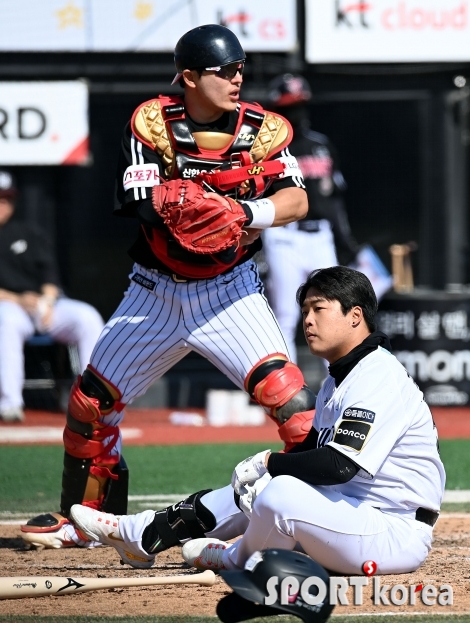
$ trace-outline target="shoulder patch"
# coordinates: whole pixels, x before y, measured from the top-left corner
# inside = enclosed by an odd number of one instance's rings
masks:
[[[367,422],[371,424],[375,421],[375,412],[368,410],[360,408],[349,407],[345,409],[342,418],[344,419],[356,421],[362,421]]]
[[[371,424],[360,422],[345,420],[341,420],[332,441],[344,446],[349,447],[359,452],[361,451],[370,432]]]

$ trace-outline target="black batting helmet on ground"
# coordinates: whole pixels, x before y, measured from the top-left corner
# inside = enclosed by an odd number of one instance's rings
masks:
[[[280,107],[289,106],[309,101],[312,97],[312,93],[309,85],[306,79],[299,75],[295,75],[290,73],[286,73],[273,79],[268,86],[268,99],[273,106]]]
[[[244,61],[246,57],[243,49],[235,34],[229,29],[220,25],[210,24],[197,27],[184,34],[177,43],[175,48],[174,57],[177,73],[171,84],[175,84],[180,78],[184,69],[195,69],[222,66],[239,61]]]
[[[225,623],[235,623],[253,618],[284,614],[299,616],[305,623],[322,623],[328,619],[334,607],[329,602],[329,575],[323,567],[306,555],[288,550],[276,549],[267,549],[254,553],[247,562],[244,570],[231,571],[227,570],[220,571],[220,575],[235,592],[222,598],[217,605],[217,616]],[[287,579],[285,585],[296,588],[288,591],[282,585],[283,579]],[[306,589],[304,581],[309,580]]]

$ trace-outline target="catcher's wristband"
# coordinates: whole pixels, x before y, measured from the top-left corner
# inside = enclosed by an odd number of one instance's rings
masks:
[[[275,218],[275,207],[272,201],[267,198],[263,198],[252,201],[240,201],[241,205],[248,219],[245,223],[243,227],[250,228],[265,229],[271,227]]]

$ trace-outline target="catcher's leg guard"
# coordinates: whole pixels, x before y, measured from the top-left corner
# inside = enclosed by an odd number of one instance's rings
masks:
[[[155,513],[154,521],[146,527],[142,536],[142,548],[150,554],[156,554],[176,545],[180,545],[189,539],[205,538],[206,533],[214,529],[216,525],[216,520],[213,514],[201,501],[201,497],[212,490],[210,489],[197,492],[178,503]]]
[[[68,522],[67,518],[71,506],[76,503],[83,504],[118,514],[126,514],[127,508],[128,472],[124,458],[112,453],[119,436],[118,426],[107,426],[99,421],[100,417],[115,411],[121,411],[125,405],[119,402],[121,394],[115,387],[96,373],[92,368],[88,367],[82,376],[78,378],[71,391],[67,414],[67,421],[64,433],[64,443],[65,447],[61,502],[61,513],[50,513],[36,516],[20,529],[25,533],[54,533],[60,531]],[[44,546],[56,547],[51,534],[51,545],[45,539]]]
[[[121,411],[125,405],[120,402],[121,394],[118,389],[100,375],[89,366],[75,384],[70,394],[64,438],[65,451],[62,484],[61,513],[67,516],[72,505],[78,503],[116,514],[125,514],[127,509],[128,474],[124,459],[113,451],[119,437],[119,428],[115,426],[108,426],[98,420],[114,411]]]
[[[306,426],[305,422],[313,419],[313,413],[302,415],[306,412],[311,412],[315,407],[316,397],[307,386],[302,373],[296,364],[290,362],[284,354],[276,353],[264,358],[253,367],[245,379],[245,389],[254,400],[267,409],[269,415],[283,430],[282,438],[286,445],[298,443],[304,439],[308,431],[302,432]],[[289,427],[284,426],[294,418]],[[297,419],[298,425],[294,424]]]

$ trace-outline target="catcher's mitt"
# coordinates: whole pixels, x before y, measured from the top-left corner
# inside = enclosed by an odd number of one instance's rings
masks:
[[[231,247],[238,242],[242,234],[242,228],[247,218],[241,204],[227,197],[223,198],[230,204],[228,208],[214,198],[204,198],[205,190],[198,184],[190,180],[174,179],[153,187],[152,192],[152,203],[157,213],[163,218],[164,222],[177,242],[185,249],[199,254],[213,254]]]

